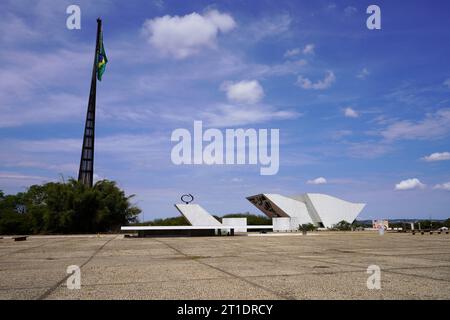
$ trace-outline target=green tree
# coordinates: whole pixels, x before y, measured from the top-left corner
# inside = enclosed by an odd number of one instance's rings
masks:
[[[450,218],[449,218],[445,220],[443,224],[444,226],[450,228]]]
[[[265,216],[257,215],[246,212],[247,213],[243,213],[229,214],[225,215],[221,218],[247,218],[247,224],[250,225],[271,225],[272,223],[271,219]]]
[[[6,195],[2,192],[0,192],[0,234],[27,234],[30,225],[28,217],[22,205],[23,193],[19,193],[16,195]]]
[[[344,220],[342,220],[333,226],[333,229],[341,231],[347,231],[351,230],[351,223],[348,222]]]
[[[306,224],[299,225],[299,230],[302,231],[313,231],[317,230],[317,228],[314,224],[310,223]]]
[[[124,192],[118,188],[115,182],[106,180],[99,181],[90,189],[72,178],[66,182],[53,182],[42,185],[34,185],[28,188],[28,192],[5,196],[2,191],[0,195],[0,233],[7,233],[11,234],[18,233],[26,234],[47,233],[85,233],[117,231],[121,226],[135,221],[141,210],[130,202],[134,195],[126,196]]]
[[[369,223],[355,220],[351,225],[352,227],[356,229],[357,228],[371,228],[373,224]]]

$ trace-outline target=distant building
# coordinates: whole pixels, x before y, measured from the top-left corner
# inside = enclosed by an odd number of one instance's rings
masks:
[[[372,223],[372,227],[373,229],[377,229],[384,228],[384,230],[388,230],[389,228],[389,221],[387,220],[373,220]]]

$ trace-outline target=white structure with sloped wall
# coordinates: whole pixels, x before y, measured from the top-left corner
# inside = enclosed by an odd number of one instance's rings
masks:
[[[352,203],[338,198],[323,194],[311,193],[306,193],[302,195],[289,197],[276,194],[260,194],[248,197],[247,199],[270,218],[280,218],[282,217],[294,219],[296,225],[306,224],[310,223],[316,226],[330,228],[334,225],[343,220],[352,223],[363,209],[366,205],[362,203]]]
[[[197,204],[176,204],[175,206],[180,213],[185,217],[192,226],[222,226],[222,224],[209,213],[201,206]]]

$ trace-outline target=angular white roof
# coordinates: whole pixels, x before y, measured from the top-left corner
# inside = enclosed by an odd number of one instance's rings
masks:
[[[329,228],[343,220],[352,223],[363,209],[366,205],[362,203],[353,203],[331,196],[325,194],[311,193],[307,193],[303,195],[288,197],[277,194],[261,194],[247,197],[248,200],[264,213],[270,217],[293,217],[298,218],[301,224],[312,223],[316,225],[324,224],[323,226]]]
[[[192,226],[221,226],[222,224],[198,204],[176,204],[175,206],[178,210],[188,221]]]
[[[295,217],[302,224],[314,223],[313,222],[308,212],[306,204],[288,197],[285,197],[278,194],[267,194],[265,195],[275,208],[276,207],[278,212],[283,212],[285,217]]]

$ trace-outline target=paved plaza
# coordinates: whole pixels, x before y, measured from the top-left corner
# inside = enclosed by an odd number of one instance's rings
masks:
[[[81,236],[35,236],[21,242],[15,242],[9,237],[0,238],[0,299],[450,299],[450,236],[445,234],[421,235],[390,233],[381,236],[373,232],[324,232],[305,236],[296,234],[274,236],[266,235],[223,237],[163,238],[125,238],[121,235]],[[66,282],[69,275],[65,272],[70,264],[81,267],[81,290],[68,290]],[[369,290],[367,286],[367,267],[375,264],[381,269],[381,290]]]

